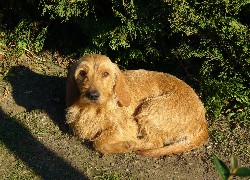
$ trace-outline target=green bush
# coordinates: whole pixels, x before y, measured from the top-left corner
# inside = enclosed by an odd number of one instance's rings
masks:
[[[250,8],[247,0],[231,0],[223,1],[217,0],[209,1],[193,0],[169,1],[125,0],[121,1],[109,0],[92,1],[82,0],[27,0],[20,4],[13,0],[1,4],[4,10],[0,17],[1,23],[9,24],[4,21],[6,12],[12,12],[16,23],[12,23],[11,28],[7,25],[4,29],[10,34],[9,41],[16,42],[18,49],[28,48],[37,51],[47,48],[69,54],[98,53],[106,54],[118,63],[124,68],[143,68],[168,72],[176,75],[191,84],[201,96],[209,113],[217,116],[225,114],[236,123],[250,124],[250,107],[249,94],[250,60],[249,51],[250,37],[249,20]]]
[[[47,33],[47,23],[40,19],[35,8],[37,2],[33,1],[19,1],[12,0],[0,2],[0,33],[3,33],[5,36],[0,37],[4,39],[5,43],[12,48],[9,50],[14,50],[15,55],[20,56],[24,51],[26,49],[36,52],[40,52],[43,48]]]
[[[39,28],[39,22],[30,22],[25,20],[21,20],[12,32],[9,37],[9,41],[12,45],[16,46],[17,49],[20,50],[19,54],[23,53],[23,50],[28,49],[37,52],[41,51],[43,47],[46,36],[47,31],[47,27]]]
[[[173,49],[173,53],[184,61],[188,61],[194,63],[197,61],[202,61],[200,72],[200,91],[204,100],[205,104],[209,111],[214,113],[214,115],[218,116],[222,113],[226,113],[234,119],[249,124],[250,103],[249,99],[250,95],[249,87],[250,71],[250,40],[250,34],[249,25],[243,25],[240,21],[240,10],[246,5],[247,1],[241,0],[220,1],[218,0],[213,3],[209,1],[194,2],[192,1],[175,2],[172,7],[173,8],[172,15],[170,19],[172,29],[174,33],[183,33],[183,40],[181,44]]]

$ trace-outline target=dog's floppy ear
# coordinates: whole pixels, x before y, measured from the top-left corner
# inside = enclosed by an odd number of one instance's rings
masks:
[[[68,74],[66,88],[66,106],[69,107],[70,107],[79,96],[80,93],[79,92],[78,87],[76,83],[74,75],[76,70],[77,65],[75,63],[70,69]]]
[[[129,88],[126,82],[125,78],[123,74],[116,65],[116,80],[114,88],[115,94],[117,98],[120,105],[122,106],[126,106],[126,107],[130,105],[131,100]]]

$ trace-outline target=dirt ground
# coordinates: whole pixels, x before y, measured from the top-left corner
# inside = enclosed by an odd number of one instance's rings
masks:
[[[249,127],[242,126],[233,124],[225,118],[214,120],[208,118],[209,124],[210,139],[201,147],[186,154],[170,156],[162,158],[153,158],[143,157],[133,153],[121,154],[102,156],[93,149],[90,143],[83,143],[78,139],[72,136],[68,127],[65,123],[64,112],[65,108],[64,104],[66,73],[66,66],[57,61],[47,60],[44,63],[24,57],[20,61],[11,67],[5,75],[1,75],[0,83],[0,176],[4,179],[131,179],[156,180],[175,179],[220,179],[218,174],[212,162],[212,156],[217,155],[229,166],[231,154],[234,153],[239,159],[240,165],[250,167],[250,136]]]

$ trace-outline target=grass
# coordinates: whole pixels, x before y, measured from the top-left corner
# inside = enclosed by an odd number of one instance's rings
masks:
[[[119,175],[115,173],[104,173],[100,175],[94,177],[94,179],[101,180],[119,180]]]

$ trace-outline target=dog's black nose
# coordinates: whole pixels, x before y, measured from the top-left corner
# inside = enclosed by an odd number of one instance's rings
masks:
[[[99,92],[95,90],[96,91],[91,91],[87,92],[86,97],[87,95],[87,98],[94,101],[98,100],[99,96],[100,98],[100,93]]]

